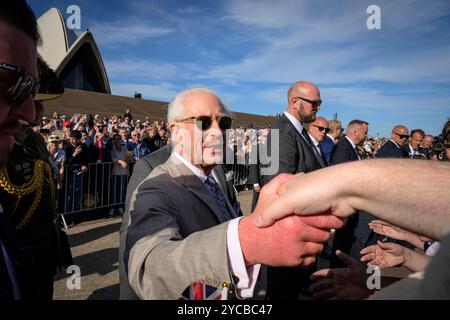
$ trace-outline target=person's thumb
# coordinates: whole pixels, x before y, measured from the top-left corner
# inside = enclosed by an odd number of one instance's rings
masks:
[[[284,183],[290,179],[295,176],[288,174],[280,174],[274,178],[266,185],[261,189],[259,198],[257,206],[253,214],[257,214],[254,220],[255,225],[259,227],[267,227],[273,224],[277,220],[276,217],[268,216],[262,216],[262,213],[266,207],[270,205],[270,204],[274,199],[278,198],[280,189],[284,184]]]
[[[377,241],[377,244],[381,249],[386,250],[393,249],[394,245],[393,243]]]

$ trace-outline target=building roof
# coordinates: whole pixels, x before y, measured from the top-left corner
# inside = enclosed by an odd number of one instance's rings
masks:
[[[110,86],[105,67],[100,53],[93,36],[89,30],[84,31],[78,38],[73,30],[67,29],[63,18],[59,10],[55,8],[51,8],[38,19],[38,25],[42,40],[42,45],[38,47],[38,51],[41,56],[63,81],[67,87],[78,89],[88,89],[94,91],[106,93],[110,93]],[[76,70],[77,66],[82,66],[82,70]],[[77,75],[71,75],[74,71],[78,73]]]
[[[64,114],[69,121],[74,113],[98,114],[99,116],[123,115],[126,109],[130,109],[134,118],[143,120],[148,116],[152,121],[157,120],[167,120],[167,102],[134,98],[81,90],[70,89],[66,89],[64,95],[57,99],[49,101],[45,103],[45,114],[50,115],[54,112],[59,112],[60,116]],[[272,123],[273,117],[236,112],[233,112],[234,122],[234,126],[247,126],[251,124],[260,127],[265,127]]]

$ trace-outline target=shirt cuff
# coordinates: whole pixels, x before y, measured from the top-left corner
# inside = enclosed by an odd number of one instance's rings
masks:
[[[261,266],[259,263],[248,267],[245,266],[244,258],[242,253],[242,249],[240,244],[238,230],[239,221],[242,217],[231,220],[229,223],[227,230],[227,245],[228,259],[233,281],[236,291],[237,298],[251,298],[254,294],[254,290]]]

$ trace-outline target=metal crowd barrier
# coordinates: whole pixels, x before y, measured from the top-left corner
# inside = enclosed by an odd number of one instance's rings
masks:
[[[83,171],[81,165],[66,165],[61,189],[57,190],[58,208],[58,213],[67,229],[67,225],[64,216],[81,212],[112,208],[119,208],[124,206],[128,182],[132,171],[129,166],[128,174],[124,175],[116,175],[113,173],[114,163],[92,163],[87,165],[87,170]],[[228,168],[233,173],[233,183],[235,187],[241,187],[248,184],[249,168],[248,164],[243,164],[236,162]]]
[[[91,163],[86,166],[88,169],[83,171],[81,165],[66,165],[65,168],[64,178],[62,182],[62,188],[57,191],[58,207],[58,212],[61,216],[65,227],[67,226],[63,215],[92,210],[120,207],[125,205],[125,201],[126,189],[130,175],[130,169],[126,175],[117,175],[113,173],[114,163]]]
[[[233,171],[233,184],[235,187],[242,186],[249,184],[249,165],[245,164],[242,164],[234,163],[231,170]]]

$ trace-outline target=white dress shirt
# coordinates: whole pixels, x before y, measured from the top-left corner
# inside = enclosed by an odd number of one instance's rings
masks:
[[[322,155],[322,153],[319,146],[319,142],[311,135],[308,133],[309,136],[315,147],[317,151],[320,156]]]
[[[286,111],[284,111],[284,114],[290,121],[301,135],[303,136],[302,132],[303,130],[303,126],[301,122],[292,115]]]
[[[400,146],[392,139],[389,140],[397,146],[397,148],[401,149],[400,148]]]
[[[355,150],[357,146],[355,145],[351,139],[346,136],[345,137],[351,144],[353,148],[353,149],[357,155],[358,159],[361,160],[361,158],[358,152],[355,151],[357,150]]]
[[[419,151],[415,149],[410,145],[412,144],[409,144],[410,153],[410,157],[413,157],[419,154]]]
[[[254,290],[261,265],[258,264],[246,267],[245,264],[239,238],[238,230],[239,220],[243,217],[239,217],[234,219],[230,220],[227,230],[227,250],[229,265],[232,274],[239,278],[238,283],[235,283],[237,298],[253,298]],[[207,177],[203,171],[192,164],[186,159],[174,150],[173,155],[190,169],[203,183],[206,181]],[[223,194],[222,186],[218,183],[218,179],[214,171],[212,171],[212,176],[219,186]],[[224,195],[225,201],[228,201],[227,197]]]
[[[336,142],[335,138],[331,135],[327,133],[326,135],[331,139],[334,144],[336,143]]]

